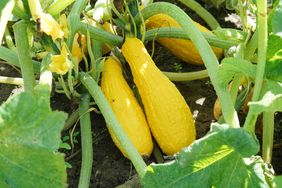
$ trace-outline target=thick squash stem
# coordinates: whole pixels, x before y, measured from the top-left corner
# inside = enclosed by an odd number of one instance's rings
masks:
[[[161,28],[153,29],[146,31],[145,36],[145,41],[150,41],[154,39],[163,38],[170,38],[189,39],[190,41],[190,38],[184,30],[180,28],[167,27],[163,27]],[[210,34],[206,32],[201,32],[210,45],[213,46],[221,48],[227,49],[233,46],[235,46],[239,44],[239,42],[232,41],[228,40],[225,40],[218,38],[214,35]]]
[[[80,22],[77,29],[83,34],[86,35],[88,31],[91,38],[92,39],[93,39],[106,43],[110,45],[121,46],[123,42],[123,38],[117,35],[115,35],[100,28],[92,26],[88,24]]]
[[[207,70],[203,70],[199,71],[183,73],[165,72],[162,72],[172,81],[177,82],[186,81],[190,81],[200,79],[206,78],[208,77],[208,73]]]
[[[274,112],[264,112],[263,115],[263,134],[262,153],[262,157],[265,162],[270,164],[271,163],[273,146],[274,134]]]
[[[15,40],[18,52],[18,57],[20,65],[24,83],[24,90],[33,93],[35,84],[34,67],[33,69],[32,59],[30,53],[28,40],[28,36],[27,32],[28,22],[22,20],[22,21],[17,22],[13,27],[15,34]]]
[[[61,14],[59,13],[61,12],[67,7],[75,1],[76,0],[56,0],[48,9],[48,13],[52,15],[53,16]]]
[[[132,162],[136,170],[140,177],[142,177],[145,175],[146,165],[142,158],[134,146],[131,142],[119,123],[111,107],[97,83],[91,76],[84,73],[80,73],[79,78],[81,82],[86,88],[95,101],[103,115],[109,128],[114,134],[124,150],[127,154],[129,158]]]
[[[217,21],[212,15],[212,14],[203,7],[197,2],[193,0],[179,0],[179,2],[183,3],[185,5],[189,8],[196,12],[209,26],[212,30],[214,30],[221,26],[220,25]]]
[[[92,134],[91,131],[91,122],[89,109],[90,103],[90,98],[88,94],[87,94],[83,96],[79,106],[80,123],[81,137],[82,158],[80,177],[79,180],[79,188],[88,188],[89,186],[92,168],[93,158]]]
[[[260,0],[262,1],[257,1],[257,6],[258,28],[257,26],[258,34],[258,58],[256,74],[254,89],[254,91],[252,99],[253,102],[259,100],[259,98],[263,82],[263,81],[265,70],[266,59],[267,47],[268,34],[267,29],[267,1],[265,0]],[[248,113],[246,120],[244,124],[244,128],[251,132],[254,132],[255,128],[255,124],[258,114],[254,114],[254,107],[251,106]]]
[[[239,122],[237,114],[233,105],[229,105],[232,104],[232,100],[227,88],[228,87],[224,88],[220,86],[220,82],[218,74],[219,70],[219,63],[216,57],[208,43],[203,36],[200,31],[193,23],[191,19],[185,12],[175,5],[169,3],[163,2],[158,2],[149,5],[141,11],[142,15],[145,20],[150,17],[156,14],[163,13],[167,14],[175,19],[180,25],[187,33],[198,50],[204,62],[213,85],[222,105],[223,115],[226,123],[233,127],[239,128]],[[141,22],[141,16],[139,13],[135,18],[136,25]]]

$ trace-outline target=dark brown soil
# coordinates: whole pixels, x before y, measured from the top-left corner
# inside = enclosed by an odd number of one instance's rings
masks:
[[[103,116],[92,112],[92,128],[94,155],[92,171],[91,183],[90,187],[97,188],[108,188],[115,187],[129,180],[136,173],[130,161],[123,156],[113,143],[106,128]],[[213,105],[216,98],[216,95],[208,78],[189,82],[176,83],[176,85],[184,97],[188,104],[195,119],[197,132],[197,138],[203,137],[209,129],[210,123],[214,121],[213,112]],[[181,71],[185,72],[203,69],[205,67],[196,67],[182,62],[173,56],[166,50],[156,44],[154,60],[161,70],[170,71]],[[81,163],[80,138],[78,135],[78,143],[75,144],[73,150],[73,154],[69,151],[66,152],[66,160],[72,167],[67,170],[68,174],[68,187],[73,188],[77,187],[79,178]],[[282,137],[282,118],[280,113],[276,116],[275,141],[273,157],[273,166],[277,174],[282,174],[282,164],[281,160],[282,152]],[[69,113],[73,111],[77,105],[72,103],[63,95],[56,94],[52,99],[52,107]],[[8,98],[15,86],[0,84],[0,104]],[[3,76],[21,76],[9,66],[0,63],[0,75]],[[221,23],[228,27],[235,27],[230,23],[226,23],[223,18],[227,15],[225,11],[217,11],[214,9],[210,9],[213,14],[218,18]],[[195,14],[188,11],[187,8],[183,8],[190,13],[188,14],[193,18],[203,24],[203,22]],[[155,161],[154,157],[150,157],[148,164],[151,161]],[[147,46],[150,52],[151,43],[147,44]],[[68,135],[69,131],[63,133],[63,135]],[[76,131],[79,131],[79,126],[77,126]]]

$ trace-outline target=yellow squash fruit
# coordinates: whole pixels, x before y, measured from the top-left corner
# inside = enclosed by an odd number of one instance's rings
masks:
[[[122,47],[122,52],[130,67],[136,85],[140,94],[149,126],[152,133],[162,150],[166,154],[171,155],[176,153],[193,142],[196,137],[195,127],[193,118],[189,108],[184,98],[176,87],[157,67],[151,58],[142,42],[136,38],[127,38]]]
[[[131,90],[123,76],[121,64],[115,59],[112,57],[106,60],[102,76],[101,84],[101,88],[112,108],[120,124],[127,135],[140,154],[144,156],[150,156],[153,146],[151,134],[147,123],[146,118],[134,95],[133,91]],[[126,152],[122,148],[120,144],[112,132],[110,131],[111,136],[113,140],[116,145],[127,158]]]
[[[194,65],[203,65],[204,63],[200,55],[191,40],[180,39],[166,38],[162,38],[157,40],[163,46],[169,50],[170,52],[183,61]],[[147,29],[152,29],[164,27],[175,27],[180,28],[180,25],[171,17],[165,14],[157,14],[147,19],[146,24]],[[222,58],[223,54],[223,50],[221,48],[213,47],[212,48],[213,50],[218,59]],[[212,32],[203,26],[196,22],[194,22],[194,23],[198,29],[204,32],[211,33],[213,33]]]

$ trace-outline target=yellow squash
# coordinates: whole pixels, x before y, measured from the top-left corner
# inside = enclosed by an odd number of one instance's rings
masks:
[[[151,135],[145,116],[134,95],[123,76],[122,72],[121,63],[112,57],[106,60],[103,73],[102,74],[101,88],[112,108],[120,124],[125,132],[140,154],[144,156],[150,156],[153,146]],[[124,156],[128,156],[126,154],[112,132],[110,132],[112,138],[114,142],[124,155]]]
[[[136,85],[140,94],[145,111],[149,126],[153,135],[164,153],[171,155],[176,153],[186,146],[192,143],[195,139],[196,135],[194,121],[189,108],[185,100],[174,84],[159,70],[151,58],[143,44],[138,38],[127,38],[122,47],[122,52],[130,67]]]
[[[196,65],[203,65],[204,63],[196,48],[192,42],[193,41],[183,39],[163,38],[162,39],[158,39],[158,43],[159,42],[173,54],[180,59],[185,62]],[[147,29],[153,29],[163,27],[175,27],[180,28],[180,26],[174,19],[169,16],[165,14],[157,14],[147,19],[146,24]],[[218,59],[222,58],[223,54],[223,50],[221,48],[213,47],[212,48],[213,50]],[[197,26],[197,28],[204,32],[211,33],[213,33],[212,32],[203,26],[196,22],[193,23]]]

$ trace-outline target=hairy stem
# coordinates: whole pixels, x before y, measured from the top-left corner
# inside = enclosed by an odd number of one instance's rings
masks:
[[[273,144],[274,130],[274,112],[264,112],[263,115],[263,139],[262,154],[263,160],[267,163],[271,163],[272,155]]]
[[[161,28],[153,29],[146,31],[145,37],[145,41],[149,41],[160,38],[170,38],[189,39],[190,41],[190,38],[184,30],[180,28],[167,27],[163,27]],[[214,46],[226,49],[231,48],[229,47],[237,45],[240,43],[239,42],[228,40],[221,39],[212,34],[207,33],[205,32],[201,32],[202,34],[211,46]]]
[[[257,27],[258,31],[258,59],[256,75],[254,89],[253,98],[252,96],[252,101],[256,101],[259,99],[264,77],[265,69],[266,58],[267,46],[267,42],[268,38],[267,34],[267,1],[265,0],[259,0],[261,1],[257,1],[257,13],[258,23]],[[254,132],[255,128],[255,124],[258,114],[254,113],[254,107],[251,106],[245,122],[243,127],[249,131]]]
[[[34,70],[32,60],[30,53],[28,39],[27,26],[28,28],[28,22],[24,21],[20,21],[15,24],[14,24],[13,28],[15,33],[15,40],[18,52],[18,58],[20,63],[21,71],[24,82],[24,90],[33,93],[33,89],[35,85],[35,81]]]
[[[175,82],[186,81],[190,81],[200,79],[207,78],[208,76],[208,71],[206,70],[203,70],[199,71],[183,73],[165,72],[163,72],[170,80]]]
[[[86,88],[95,101],[103,115],[105,119],[109,129],[113,132],[117,139],[120,144],[129,157],[136,169],[136,170],[140,177],[143,177],[145,173],[146,165],[142,158],[134,146],[131,142],[119,123],[115,115],[108,102],[100,88],[97,83],[91,76],[81,72],[79,78],[82,83]]]
[[[82,97],[82,101],[80,103],[79,108],[80,120],[81,140],[82,158],[80,175],[78,188],[88,188],[89,186],[92,168],[93,158],[92,134],[91,129],[91,122],[89,108],[90,98],[88,94],[86,94]]]
[[[189,8],[197,13],[209,26],[212,30],[214,30],[219,27],[220,27],[220,25],[210,12],[208,11],[197,2],[193,0],[179,0],[179,2],[183,3],[185,5]]]

